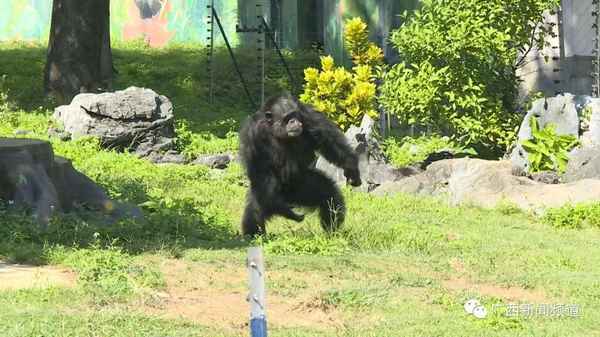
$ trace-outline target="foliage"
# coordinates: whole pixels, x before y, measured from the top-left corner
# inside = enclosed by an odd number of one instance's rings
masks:
[[[177,134],[177,138],[176,147],[189,159],[193,159],[200,154],[215,154],[227,152],[237,152],[239,143],[237,132],[231,130],[226,133],[224,137],[219,137],[210,132],[194,132],[190,130],[189,124],[184,121],[180,121],[177,126],[176,130]]]
[[[461,147],[454,142],[448,137],[434,135],[432,136],[410,137],[409,136],[399,139],[395,137],[389,137],[384,142],[384,152],[394,166],[399,167],[403,167],[421,162],[426,159],[428,155],[443,150],[448,150],[454,153],[473,153]]]
[[[345,23],[344,40],[346,48],[349,52],[355,65],[359,66],[363,66],[365,65],[374,68],[382,65],[383,61],[383,51],[375,44],[368,41],[368,29],[367,24],[362,21],[362,19],[357,17],[346,21]]]
[[[560,173],[564,173],[568,162],[568,152],[579,143],[577,137],[570,135],[558,135],[555,130],[555,126],[551,123],[547,124],[543,129],[539,128],[537,119],[533,117],[529,119],[532,132],[532,139],[522,141],[521,145],[527,151],[530,164],[530,173],[552,170],[556,171]]]
[[[576,205],[568,204],[561,207],[548,209],[541,218],[543,222],[557,228],[580,229],[589,226],[597,228],[600,228],[600,203],[585,203]]]
[[[587,106],[581,111],[580,120],[580,128],[585,131],[589,130],[591,121],[592,114],[592,110],[591,106]]]
[[[304,254],[311,255],[319,255],[330,256],[341,255],[350,251],[349,243],[342,237],[327,237],[317,234],[307,238],[287,237],[283,236],[271,241],[264,242],[264,245],[266,252],[274,254],[287,255],[300,255]],[[257,243],[261,244],[263,239],[258,239]]]
[[[318,110],[325,114],[344,130],[350,126],[359,124],[365,114],[377,118],[376,103],[376,88],[374,77],[378,67],[382,65],[383,59],[383,54],[381,49],[368,41],[367,25],[359,17],[346,21],[345,30],[345,43],[353,60],[354,65],[352,73],[340,66],[336,68],[332,56],[321,57],[321,71],[311,67],[304,69],[305,81],[304,91],[300,97],[301,101],[312,105]]]
[[[541,45],[549,31],[540,24],[543,12],[556,6],[558,0],[466,0],[423,0],[421,8],[414,13],[401,28],[393,33],[391,40],[400,52],[402,61],[385,74],[381,92],[381,104],[404,123],[413,124],[427,124],[440,133],[449,135],[462,145],[474,145],[485,148],[497,153],[509,146],[514,138],[519,116],[514,115],[517,78],[515,71],[518,66],[517,56],[520,51],[526,51],[529,45]]]

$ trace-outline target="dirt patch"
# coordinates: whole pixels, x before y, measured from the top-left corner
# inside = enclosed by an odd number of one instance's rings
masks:
[[[246,270],[242,268],[226,268],[216,269],[204,264],[187,263],[177,260],[169,260],[164,263],[161,269],[165,276],[167,286],[165,290],[154,295],[152,300],[144,304],[143,311],[149,313],[170,318],[185,318],[209,326],[235,330],[246,329],[249,318],[249,305],[246,301],[247,292],[246,288],[247,278]],[[336,310],[322,310],[305,306],[307,298],[291,298],[279,296],[268,292],[266,306],[268,324],[277,327],[306,327],[327,329],[343,326]]]
[[[73,287],[76,283],[76,275],[71,271],[55,267],[47,266],[34,266],[11,264],[0,262],[0,290],[10,290],[32,288],[63,287]]]
[[[481,284],[473,283],[463,278],[456,278],[448,280],[442,282],[443,287],[450,290],[457,291],[472,291],[485,296],[491,296],[517,302],[538,303],[544,303],[548,302],[548,297],[541,291],[528,290],[520,287],[503,287],[491,284]]]
[[[466,269],[463,262],[460,259],[454,258],[450,260],[450,265],[452,268],[454,270],[459,273],[465,273]]]

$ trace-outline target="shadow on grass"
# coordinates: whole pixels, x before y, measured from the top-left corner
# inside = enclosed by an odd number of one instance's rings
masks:
[[[15,42],[8,42],[6,43],[0,43],[0,76],[5,76],[4,79],[0,79],[0,91],[8,91],[9,99],[19,109],[27,111],[42,111],[53,107],[53,102],[45,97],[43,85],[46,48],[39,44]]]
[[[170,98],[173,103],[176,118],[187,122],[190,132],[210,132],[219,137],[223,137],[228,131],[237,130],[242,119],[253,111],[227,50],[223,48],[215,48],[212,68],[214,73],[213,82],[214,102],[209,102],[210,83],[207,50],[201,46],[187,45],[175,45],[160,49],[152,49],[139,42],[132,43],[118,43],[113,48],[114,66],[116,70],[114,85],[115,91],[132,86],[147,87]],[[6,79],[0,89],[9,91],[9,99],[20,109],[27,111],[35,111],[40,107],[51,111],[55,106],[52,100],[45,98],[43,84],[43,75],[46,53],[46,46],[38,43],[5,42],[0,44],[0,75],[6,75]],[[316,65],[318,60],[316,53],[309,51],[302,51],[284,54],[295,79],[292,84],[275,51],[268,51],[265,56],[265,92],[266,96],[276,94],[284,90],[290,91],[292,87],[301,88],[304,67]],[[261,93],[259,60],[256,49],[240,49],[234,51],[252,98],[256,104],[260,104]]]
[[[105,188],[113,198],[131,205],[139,205],[143,211],[144,219],[136,219],[121,211],[119,219],[97,212],[83,210],[54,216],[46,227],[40,226],[26,210],[19,211],[7,208],[7,204],[0,199],[0,257],[13,262],[45,264],[48,248],[59,246],[75,248],[82,248],[99,243],[101,247],[116,246],[131,254],[138,254],[161,251],[176,256],[187,248],[218,249],[233,249],[245,247],[249,244],[239,234],[237,213],[244,184],[237,171],[214,178],[202,167],[172,166],[158,167],[139,160],[131,160],[118,163],[120,156],[116,156],[110,167],[101,162],[92,163],[96,169],[103,171],[104,175],[96,176],[97,182]],[[116,172],[128,169],[123,175]]]
[[[220,137],[232,129],[237,130],[240,122],[244,117],[253,112],[253,108],[237,73],[227,50],[223,48],[215,48],[212,67],[213,75],[213,104],[210,103],[210,76],[207,49],[200,47],[176,46],[164,49],[132,48],[114,48],[114,63],[118,72],[115,87],[119,89],[132,85],[149,87],[170,98],[174,104],[176,116],[187,121],[192,132],[209,131]],[[311,52],[288,53],[286,58],[295,81],[290,81],[275,52],[270,52],[265,55],[265,96],[273,95],[292,88],[300,88],[303,80],[303,71],[305,67],[316,64],[317,55]],[[256,50],[239,48],[234,52],[254,104],[260,104],[261,90],[259,60]]]
[[[104,224],[105,220],[92,214],[66,215],[55,218],[44,231],[25,214],[10,214],[0,208],[0,255],[15,261],[44,263],[45,247],[59,245],[71,247],[86,247],[98,236],[106,246],[114,242],[133,254],[155,250],[173,250],[191,247],[211,249],[244,247],[247,243],[240,239],[221,204],[223,200],[214,195],[221,195],[225,185],[199,187],[185,195],[174,188],[172,194],[149,197],[149,189],[162,189],[161,182],[142,174],[143,183],[132,176],[129,182],[114,177],[134,170],[126,164],[118,169],[105,162],[95,164],[96,170],[113,177],[99,179],[97,172],[93,178],[106,187],[117,189],[118,198],[139,204],[150,200],[155,203],[146,207],[146,221],[140,222],[126,220],[110,225]],[[193,133],[208,134],[225,139],[229,131],[237,131],[242,120],[253,111],[226,49],[216,48],[214,55],[214,103],[209,102],[210,81],[206,49],[197,46],[177,45],[162,49],[151,49],[140,43],[116,44],[113,49],[114,65],[117,72],[114,84],[115,91],[133,86],[150,88],[170,98],[173,103],[176,119],[186,124],[186,130]],[[8,92],[8,98],[18,109],[34,112],[54,109],[54,103],[44,97],[43,81],[46,47],[40,44],[0,43],[0,75],[7,75],[0,89]],[[265,96],[279,93],[292,87],[288,77],[275,52],[269,51],[266,55]],[[261,90],[256,50],[236,49],[235,54],[255,102],[259,102]],[[301,88],[304,67],[317,65],[318,57],[313,51],[285,53],[295,80],[294,88]],[[82,161],[89,162],[88,154],[78,154],[74,151],[69,158],[80,156]],[[187,179],[178,179],[176,184],[187,185]],[[240,204],[237,194],[235,203]],[[203,198],[211,201],[197,201]]]
[[[212,215],[175,206],[158,210],[144,210],[144,220],[124,219],[114,222],[107,216],[92,211],[82,211],[54,216],[46,227],[34,222],[30,213],[24,211],[18,212],[0,209],[0,257],[10,262],[34,264],[45,264],[48,248],[59,246],[74,248],[84,248],[99,244],[103,247],[114,246],[122,247],[129,254],[138,254],[162,251],[177,257],[184,250],[189,248],[216,249],[236,249],[248,246],[248,241],[244,240],[226,223],[215,221]]]

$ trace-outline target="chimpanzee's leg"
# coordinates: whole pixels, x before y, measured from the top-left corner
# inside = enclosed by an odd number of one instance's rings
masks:
[[[242,220],[242,224],[241,229],[243,235],[253,236],[266,234],[265,224],[266,220],[265,214],[258,203],[255,198],[249,190],[247,198],[247,203]]]
[[[321,224],[325,231],[330,232],[337,230],[344,222],[346,210],[344,199],[342,193],[332,180],[319,170],[308,170],[300,181],[296,182],[292,189],[286,192],[286,201],[293,204],[310,207],[318,207],[319,209]]]

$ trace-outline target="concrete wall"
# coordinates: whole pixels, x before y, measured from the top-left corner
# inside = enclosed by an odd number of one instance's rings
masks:
[[[592,90],[592,52],[595,35],[595,30],[592,26],[595,19],[592,15],[593,5],[591,0],[562,0],[562,11],[554,15],[546,14],[546,24],[555,23],[555,32],[559,35],[555,38],[549,40],[551,46],[542,50],[533,50],[527,59],[526,66],[520,69],[519,73],[524,81],[521,87],[521,95],[525,96],[530,93],[540,91],[547,95],[553,95],[559,92],[567,92],[575,94],[590,95]]]

